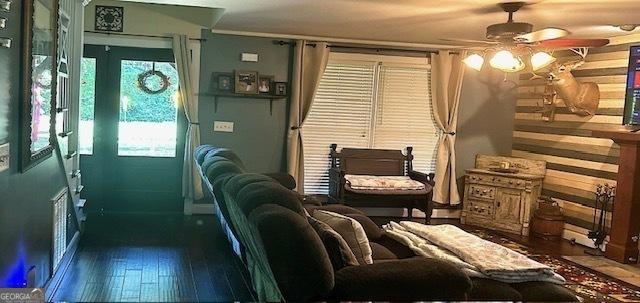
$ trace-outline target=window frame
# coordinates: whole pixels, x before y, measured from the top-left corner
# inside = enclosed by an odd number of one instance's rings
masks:
[[[375,141],[376,123],[379,112],[378,108],[380,100],[380,80],[381,66],[421,68],[431,70],[430,57],[414,57],[370,54],[354,53],[331,52],[329,56],[329,64],[362,64],[373,65],[373,93],[371,101],[371,112],[368,131],[370,135],[368,139],[368,148],[373,148]],[[429,93],[430,102],[433,102],[431,93]],[[302,130],[303,136],[303,145],[304,143],[304,130]],[[304,184],[301,185],[305,187],[306,192],[308,188]],[[327,153],[330,147],[327,144]],[[437,135],[440,136],[442,132],[438,132]],[[310,110],[313,111],[313,104]]]

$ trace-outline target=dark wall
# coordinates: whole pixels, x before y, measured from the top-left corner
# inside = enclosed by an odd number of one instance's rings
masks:
[[[201,143],[231,148],[240,156],[250,172],[269,172],[284,171],[286,167],[286,129],[288,105],[288,100],[273,100],[273,113],[270,114],[270,100],[245,98],[219,98],[217,112],[215,112],[213,97],[200,96],[199,116],[201,131]],[[273,39],[214,34],[207,30],[203,30],[202,38],[207,40],[202,43],[200,93],[210,92],[213,79],[212,72],[232,72],[236,70],[257,71],[262,74],[275,76],[276,81],[284,82],[288,81],[290,56],[290,47],[275,45]],[[213,132],[213,121],[225,121],[234,122],[234,133]],[[259,62],[241,62],[240,57],[242,52],[255,53],[259,54]]]
[[[10,276],[16,273],[20,276],[20,264],[22,260],[27,268],[32,265],[36,266],[36,286],[43,286],[51,272],[52,222],[52,206],[51,199],[65,186],[64,173],[55,155],[25,173],[20,173],[18,165],[19,151],[19,119],[21,43],[21,21],[22,1],[12,1],[11,12],[0,14],[8,19],[7,28],[0,31],[0,36],[13,38],[13,45],[11,49],[0,48],[0,109],[0,144],[11,143],[11,169],[0,173],[0,287],[8,286],[12,280]]]
[[[476,154],[510,155],[512,146],[513,118],[515,112],[517,91],[515,82],[511,81],[504,82],[505,75],[490,68],[485,68],[480,72],[468,68],[465,72],[459,109],[456,149],[456,171],[461,195],[463,190],[465,170],[474,167]],[[509,79],[515,79],[511,75]]]

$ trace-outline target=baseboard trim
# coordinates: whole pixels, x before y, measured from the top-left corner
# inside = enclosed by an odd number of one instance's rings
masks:
[[[571,241],[575,241],[575,243],[591,248],[596,248],[592,239],[588,238],[586,234],[581,233],[565,228],[562,237],[567,240]],[[607,237],[601,246],[601,250],[605,247],[608,242],[608,237]]]
[[[198,214],[215,215],[216,213],[215,205],[213,204],[192,204],[191,207],[191,214]]]
[[[361,210],[368,216],[381,217],[393,217],[404,218],[408,217],[408,210],[404,208],[397,208],[375,207],[357,207]],[[431,218],[442,219],[459,219],[461,211],[460,209],[444,208],[446,209],[434,209]],[[425,218],[425,213],[417,209],[413,209],[412,214],[412,218]]]
[[[63,278],[71,264],[71,262],[77,251],[79,245],[80,237],[80,232],[77,230],[67,248],[66,252],[63,257],[58,268],[54,274],[45,285],[45,297],[47,302],[53,302],[53,296],[60,285],[63,279]]]
[[[461,210],[459,209],[454,209],[452,208],[448,209],[444,208],[442,209],[434,209],[431,218],[438,219],[459,219],[461,215]]]

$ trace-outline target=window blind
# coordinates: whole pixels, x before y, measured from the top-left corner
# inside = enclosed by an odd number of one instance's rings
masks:
[[[439,132],[434,120],[430,92],[430,68],[416,68],[405,66],[386,65],[382,63],[379,68],[378,84],[373,141],[373,147],[380,149],[394,149],[403,150],[408,146],[412,146],[414,157],[413,165],[415,170],[423,172],[434,172],[435,168],[436,151]]]
[[[414,147],[414,169],[423,172],[434,172],[437,144],[439,132],[434,122],[430,91],[430,67],[426,64],[407,64],[399,63],[397,58],[386,63],[378,56],[373,60],[350,60],[330,59],[321,81],[310,112],[301,130],[303,139],[305,180],[304,187],[307,194],[328,194],[330,161],[329,144],[336,143],[340,147],[395,149],[403,150],[408,146]]]
[[[330,158],[330,144],[335,143],[339,146],[358,147],[369,147],[371,132],[372,101],[374,92],[375,63],[351,63],[329,62],[322,78],[311,110],[301,130],[303,139],[305,182],[304,180],[305,193],[311,194],[328,193]]]

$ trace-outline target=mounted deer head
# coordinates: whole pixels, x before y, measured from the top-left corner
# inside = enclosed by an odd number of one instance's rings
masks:
[[[579,83],[570,72],[584,63],[584,59],[580,60],[571,61],[560,64],[555,64],[550,70],[548,78],[558,96],[563,100],[570,112],[582,116],[590,116],[595,114],[599,104],[600,95],[598,85],[592,82]]]

